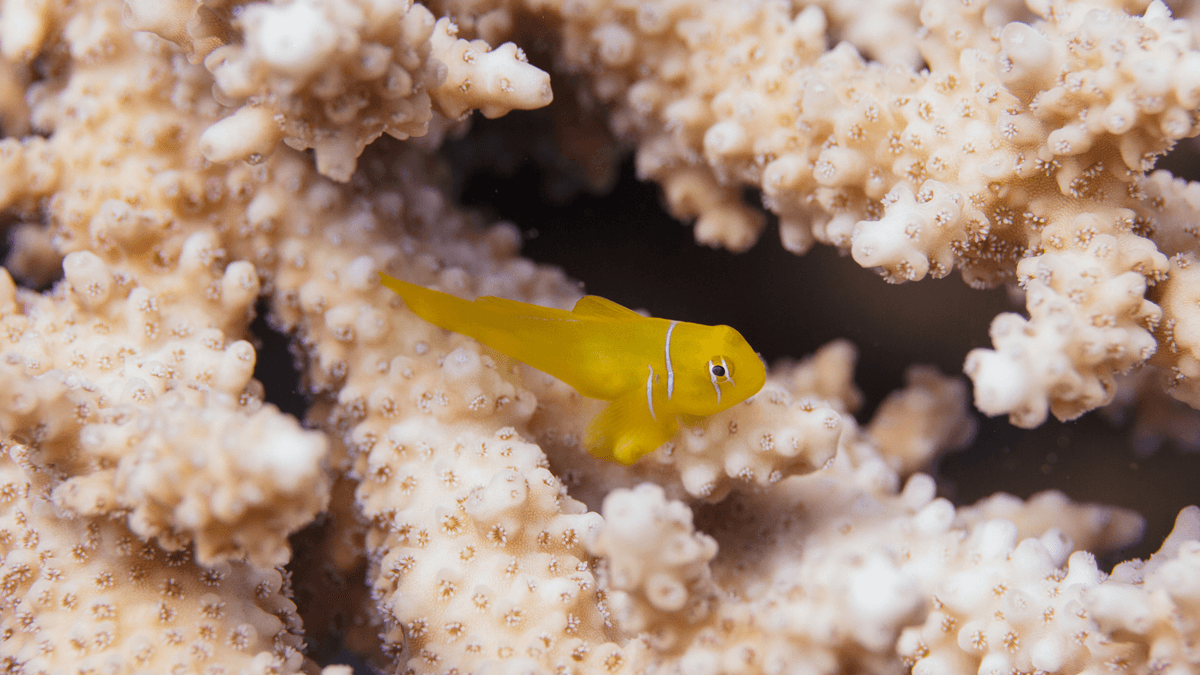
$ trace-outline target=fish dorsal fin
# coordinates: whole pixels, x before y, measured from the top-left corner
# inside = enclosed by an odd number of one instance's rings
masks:
[[[644,317],[636,312],[608,299],[592,295],[587,295],[580,299],[575,305],[572,312],[577,315],[601,318],[632,319],[640,319]]]

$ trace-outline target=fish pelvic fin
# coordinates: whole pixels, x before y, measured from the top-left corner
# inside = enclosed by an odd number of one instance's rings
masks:
[[[645,391],[639,388],[616,398],[597,415],[586,428],[585,439],[589,452],[597,457],[629,466],[642,456],[656,449],[671,438],[679,428],[673,414],[660,411],[656,419],[651,416],[647,403]]]

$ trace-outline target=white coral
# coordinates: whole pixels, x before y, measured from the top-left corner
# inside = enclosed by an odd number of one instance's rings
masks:
[[[256,675],[300,673],[303,660],[295,606],[287,596],[286,578],[277,571],[238,562],[200,566],[186,550],[169,552],[141,540],[121,523],[105,517],[62,518],[10,458],[0,459],[0,528],[8,535],[0,545],[3,562],[0,596],[0,627],[9,637],[0,643],[0,659],[7,668],[38,675],[66,672],[72,669],[122,669],[118,672],[200,669],[216,663]],[[9,446],[9,453],[19,454],[23,449]]]
[[[86,1],[2,4],[3,91],[28,86],[22,104],[2,107],[6,133],[39,132],[0,140],[0,207],[40,233],[15,239],[27,279],[60,255],[65,278],[44,294],[20,289],[0,273],[0,429],[6,454],[0,491],[0,638],[10,670],[77,667],[305,672],[287,576],[267,567],[287,558],[286,537],[322,509],[333,473],[342,482],[339,518],[363,516],[330,557],[338,573],[367,558],[369,597],[324,595],[380,622],[383,658],[414,672],[484,671],[693,672],[901,672],[896,646],[922,670],[1054,667],[1083,653],[1043,627],[1027,599],[1050,587],[1061,602],[1090,603],[1098,625],[1125,642],[1093,643],[1101,655],[1186,659],[1194,614],[1194,513],[1151,563],[1124,565],[1104,586],[1087,554],[1072,554],[1070,540],[1098,549],[1126,544],[1140,523],[1119,509],[1071,505],[1059,494],[955,508],[924,473],[901,478],[966,433],[953,384],[924,377],[861,431],[851,348],[835,343],[801,366],[777,366],[760,397],[693,426],[632,470],[587,464],[577,437],[597,407],[529,369],[419,320],[375,281],[382,270],[464,297],[492,294],[568,308],[581,292],[562,272],[516,257],[520,233],[457,211],[431,179],[438,169],[407,148],[356,160],[370,138],[423,132],[442,73],[433,50],[459,58],[446,75],[520,74],[512,99],[546,101],[544,78],[510,49],[451,38],[446,12],[400,2],[165,3]],[[460,25],[493,44],[522,20],[555,22],[559,63],[585,72],[619,133],[638,143],[639,170],[664,182],[666,200],[710,243],[748,247],[766,221],[741,200],[741,185],[760,185],[792,249],[830,241],[897,281],[961,269],[978,286],[1026,277],[1032,318],[1006,348],[1017,393],[996,410],[1071,413],[1105,400],[1113,372],[1142,362],[1158,313],[1143,292],[1168,274],[1167,249],[1188,247],[1187,228],[1149,227],[1178,220],[1190,188],[1129,175],[1187,130],[1178,110],[1196,107],[1189,32],[1155,3],[1140,17],[1088,5],[1064,5],[1012,25],[1014,8],[943,2],[882,12],[918,41],[879,50],[891,64],[925,58],[928,74],[868,62],[849,44],[825,50],[829,30],[872,36],[836,8],[668,1],[631,7],[537,1],[532,19],[496,2],[464,12]],[[262,403],[248,325],[261,294],[273,325],[292,334],[312,405],[306,426]],[[445,111],[513,104],[502,95],[458,99],[488,78],[445,90]],[[1182,338],[1188,293],[1164,286],[1162,303]],[[607,520],[576,499],[589,476],[593,493],[614,493]],[[960,644],[957,621],[973,623],[992,647]],[[1092,90],[1075,76],[1095,65],[1112,87]],[[1048,578],[1066,560],[1081,592]],[[316,157],[277,146],[276,133]],[[1063,366],[1063,372],[1029,372],[1038,362]],[[613,489],[650,479],[663,488]],[[655,550],[647,531],[676,545]],[[1116,44],[1138,58],[1111,59]],[[1116,605],[1146,610],[1123,618]]]
[[[1095,558],[1082,550],[1070,555],[1054,532],[1017,543],[1016,528],[1006,521],[994,520],[984,526],[993,537],[968,543],[968,554],[957,562],[958,570],[941,583],[934,598],[935,606],[922,627],[906,629],[897,646],[916,674],[1006,672],[1013,669],[1052,672],[1096,672],[1107,670],[1190,672],[1199,665],[1189,645],[1196,637],[1196,624],[1188,617],[1194,608],[1200,564],[1196,555],[1200,548],[1200,513],[1194,505],[1180,512],[1175,529],[1150,561],[1131,561],[1117,566],[1109,577],[1097,568]]]
[[[199,139],[203,156],[214,162],[245,160],[256,164],[271,153],[281,139],[296,149],[314,148],[319,172],[343,182],[350,178],[362,149],[384,133],[402,139],[428,134],[435,104],[452,121],[477,108],[492,118],[513,110],[546,106],[552,99],[548,75],[526,62],[522,53],[512,42],[493,49],[485,41],[454,40],[448,19],[435,26],[435,17],[424,5],[396,0],[366,2],[359,0],[295,0],[273,3],[243,1],[219,8],[196,2],[153,3],[138,0],[126,4],[126,19],[134,29],[149,31],[180,46],[211,72],[218,100],[235,111],[207,128]]]
[[[1154,353],[1157,309],[1135,302],[1167,275],[1168,233],[1188,227],[1175,205],[1183,201],[1176,190],[1148,200],[1136,183],[1178,140],[1195,136],[1200,89],[1194,72],[1200,61],[1192,30],[1161,2],[1150,2],[1140,16],[1117,3],[1098,1],[1031,4],[926,0],[908,8],[882,1],[851,15],[834,3],[788,4],[655,1],[627,13],[620,3],[597,3],[585,13],[570,3],[512,0],[509,5],[553,14],[563,22],[561,58],[571,69],[589,73],[594,96],[610,105],[615,133],[636,143],[639,175],[660,182],[673,215],[694,220],[697,241],[741,251],[753,244],[763,227],[761,215],[741,202],[743,186],[760,188],[765,206],[779,216],[784,247],[803,253],[815,241],[833,244],[893,283],[947,275],[957,269],[971,286],[988,287],[1032,278],[1037,267],[1058,277],[1028,295],[1028,320],[998,319],[994,350],[980,351],[967,364],[980,409],[1023,426],[1037,426],[1050,413],[1067,420],[1112,401],[1115,376],[1143,363]],[[455,17],[481,13],[477,2],[444,2]],[[1075,297],[1085,282],[1101,291],[1085,301]],[[916,50],[929,68],[915,72]],[[830,35],[851,39],[827,48]]]
[[[716,542],[709,536],[694,531],[691,510],[681,502],[666,500],[662,488],[645,483],[633,490],[618,490],[608,494],[602,510],[604,526],[590,534],[587,544],[589,552],[604,559],[600,579],[608,589],[609,605],[616,621],[628,631],[652,633],[652,645],[667,653],[680,646],[691,627],[707,618],[718,598],[709,563],[717,552]]]

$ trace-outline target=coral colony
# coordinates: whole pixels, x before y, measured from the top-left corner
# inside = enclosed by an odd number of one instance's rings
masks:
[[[569,310],[582,294],[563,273],[517,256],[519,232],[460,210],[443,195],[436,148],[474,109],[489,117],[552,105],[551,75],[529,63],[519,44],[546,51],[556,93],[604,107],[612,133],[635,148],[638,174],[660,185],[673,215],[693,221],[698,241],[741,251],[757,241],[766,216],[741,200],[745,187],[759,189],[790,251],[832,245],[895,283],[958,272],[973,287],[1012,286],[1027,311],[995,318],[991,346],[965,359],[977,409],[1026,427],[1082,414],[1114,399],[1117,374],[1141,367],[1141,393],[1200,405],[1200,267],[1196,264],[1200,187],[1153,168],[1161,155],[1200,132],[1200,32],[1183,3],[1044,0],[797,1],[407,0],[8,0],[0,8],[0,206],[12,242],[0,288],[0,661],[11,674],[316,674],[316,646],[329,637],[386,671],[438,674],[613,673],[994,674],[1200,673],[1200,508],[1185,508],[1158,554],[1101,571],[1091,553],[1127,545],[1143,528],[1137,514],[1044,493],[1025,501],[1002,494],[959,508],[937,495],[929,467],[973,433],[966,382],[921,369],[861,427],[850,345],[834,342],[801,362],[772,368],[758,396],[696,423],[628,469],[588,457],[579,439],[601,405],[549,377],[418,319],[378,281],[380,271],[466,298],[490,294]],[[304,422],[264,401],[250,325],[257,303],[293,344],[312,403]],[[313,523],[305,556],[295,559],[289,537]]]

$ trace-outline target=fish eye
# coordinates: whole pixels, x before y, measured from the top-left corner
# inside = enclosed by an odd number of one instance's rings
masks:
[[[707,366],[710,374],[710,378],[714,380],[728,380],[732,378],[731,368],[724,357],[716,357],[710,359]]]

